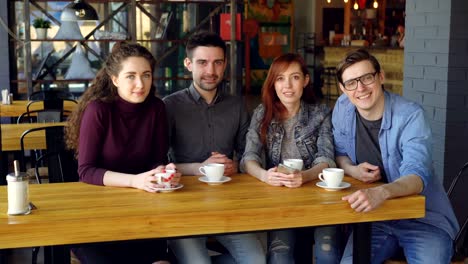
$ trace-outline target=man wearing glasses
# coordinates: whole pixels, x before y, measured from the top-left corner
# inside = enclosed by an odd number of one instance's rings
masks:
[[[426,198],[426,213],[424,218],[392,221],[377,222],[372,224],[371,263],[382,263],[396,253],[398,248],[402,247],[408,263],[450,263],[453,241],[459,227],[449,201],[439,180],[434,177],[432,165],[432,137],[430,127],[424,116],[424,110],[417,104],[397,95],[384,90],[383,86],[385,75],[377,59],[365,50],[361,49],[350,53],[337,67],[337,76],[340,87],[344,94],[337,100],[333,113],[332,119],[336,159],[338,166],[344,169],[346,174],[366,183],[381,181],[386,183],[377,187],[359,190],[342,198],[357,212],[368,212],[378,207],[388,199],[422,193]],[[352,263],[352,236],[350,236],[341,263]]]

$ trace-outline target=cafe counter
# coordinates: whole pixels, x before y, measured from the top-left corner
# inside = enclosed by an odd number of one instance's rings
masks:
[[[386,79],[384,84],[386,90],[402,95],[403,81],[404,52],[404,50],[399,48],[384,48],[380,47],[376,48],[370,47],[366,47],[379,61],[383,70],[384,70]],[[336,67],[340,61],[345,57],[348,52],[360,48],[353,46],[328,46],[324,48],[324,58],[323,67]]]

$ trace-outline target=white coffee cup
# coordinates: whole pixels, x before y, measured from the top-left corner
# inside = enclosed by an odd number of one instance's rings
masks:
[[[283,164],[296,170],[302,171],[303,167],[303,160],[301,159],[284,159],[283,162]]]
[[[199,168],[199,171],[208,178],[208,181],[220,181],[221,179],[224,175],[224,164],[214,163],[209,163],[211,164],[207,164]]]
[[[331,187],[335,188],[340,186],[342,181],[343,181],[344,175],[344,171],[343,169],[335,168],[324,168],[321,174],[320,172],[318,178],[328,186],[326,187]]]
[[[175,175],[176,171],[175,169],[165,169],[165,171],[167,175],[167,177],[169,177]]]
[[[172,173],[163,172],[161,173],[156,173],[155,175],[157,182],[157,184],[164,186],[166,188],[170,188],[171,186],[171,177]]]

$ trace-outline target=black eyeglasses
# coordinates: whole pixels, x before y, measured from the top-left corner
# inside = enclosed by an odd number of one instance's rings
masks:
[[[361,76],[347,81],[342,83],[345,89],[349,91],[355,90],[357,88],[358,84],[358,82],[360,82],[364,85],[369,85],[375,82],[375,77],[378,72],[376,71],[377,72],[369,73],[365,74]]]

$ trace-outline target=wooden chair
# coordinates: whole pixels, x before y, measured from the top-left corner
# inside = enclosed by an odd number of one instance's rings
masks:
[[[454,242],[454,253],[451,264],[463,264],[468,257],[468,211],[466,207],[468,200],[466,193],[468,189],[468,162],[466,162],[452,181],[447,193],[454,210],[457,219],[460,226],[460,231],[456,235]],[[391,259],[386,261],[385,264],[401,264],[406,263],[402,250],[397,255]]]

